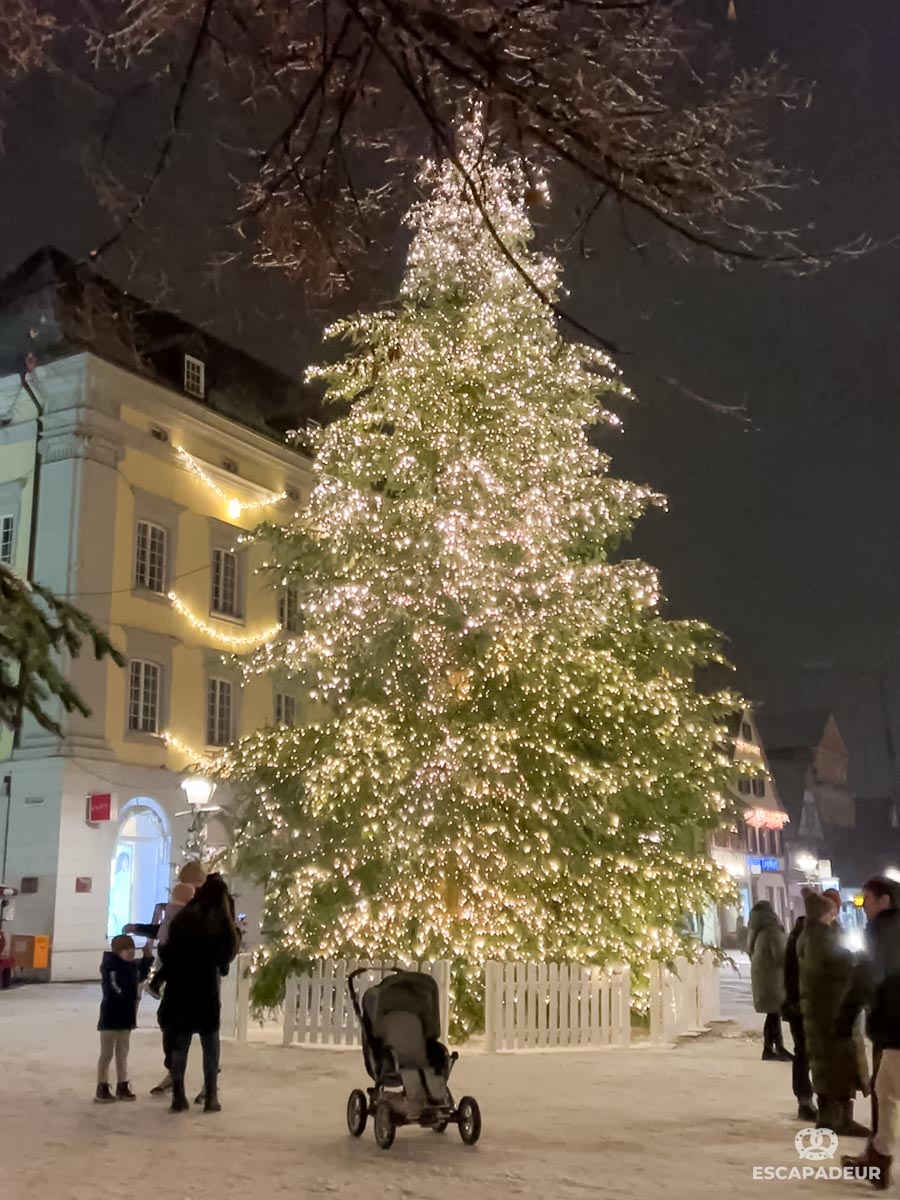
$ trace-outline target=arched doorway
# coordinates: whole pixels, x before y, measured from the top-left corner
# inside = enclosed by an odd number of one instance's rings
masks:
[[[119,934],[126,923],[150,923],[156,904],[167,899],[170,871],[170,837],[167,819],[158,804],[149,798],[140,797],[130,800],[120,811],[117,838],[111,861],[107,937]]]

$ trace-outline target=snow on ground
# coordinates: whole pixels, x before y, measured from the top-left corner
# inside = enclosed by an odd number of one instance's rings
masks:
[[[753,1011],[750,975],[750,961],[748,955],[738,952],[732,952],[729,957],[730,961],[723,962],[719,970],[721,1019],[737,1021],[742,1027],[752,1029],[761,1028],[762,1020]]]
[[[704,1037],[676,1046],[493,1055],[463,1048],[453,1079],[456,1095],[472,1093],[482,1105],[485,1132],[478,1148],[465,1148],[452,1127],[443,1137],[417,1128],[400,1129],[392,1151],[377,1149],[370,1128],[359,1142],[346,1132],[344,1110],[349,1089],[367,1084],[359,1051],[223,1044],[222,1114],[176,1116],[146,1093],[161,1075],[159,1039],[151,1006],[142,1003],[141,1028],[133,1035],[131,1068],[137,1104],[93,1105],[98,986],[53,985],[0,992],[0,1197],[12,1200],[95,1200],[103,1196],[127,1196],[131,1200],[263,1200],[279,1197],[398,1200],[509,1200],[585,1200],[589,1197],[696,1200],[706,1197],[861,1196],[867,1185],[825,1181],[753,1181],[753,1165],[798,1166],[789,1065],[761,1062],[758,1036]],[[189,1068],[194,1089],[200,1084],[199,1045]],[[741,1014],[758,1029],[744,995]]]

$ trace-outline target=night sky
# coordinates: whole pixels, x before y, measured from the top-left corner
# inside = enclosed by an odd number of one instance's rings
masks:
[[[647,517],[634,548],[661,569],[672,615],[702,616],[726,633],[743,690],[775,707],[821,704],[834,709],[850,744],[854,783],[861,795],[886,794],[889,787],[874,669],[886,655],[892,697],[900,674],[900,412],[900,250],[888,247],[807,278],[794,279],[773,268],[727,270],[700,263],[684,265],[659,248],[642,257],[611,231],[588,263],[574,258],[565,265],[572,311],[630,351],[621,361],[639,400],[625,416],[626,432],[611,445],[616,473],[651,483],[670,497],[670,514]],[[694,7],[714,19],[741,62],[755,62],[770,51],[817,87],[812,108],[772,129],[774,156],[815,175],[818,183],[788,198],[787,213],[794,224],[815,222],[807,241],[824,246],[865,234],[883,242],[900,234],[900,13],[894,0],[737,0],[738,23],[724,22],[725,0],[696,0]],[[103,273],[287,369],[298,372],[315,350],[324,315],[305,310],[301,295],[273,275],[208,271],[209,239],[221,239],[229,196],[210,203],[207,179],[221,167],[221,152],[200,137],[181,143],[174,172],[152,215],[170,231],[163,244],[137,240],[103,261]],[[85,161],[104,127],[120,150],[140,157],[159,130],[151,99],[131,97],[109,127],[107,110],[87,88],[45,80],[24,86],[8,114],[2,172],[1,269],[11,268],[43,243],[83,256],[110,227],[85,176]],[[717,403],[746,405],[747,419],[721,415],[662,386],[659,376],[674,376]],[[362,283],[352,299],[371,305],[390,293]]]

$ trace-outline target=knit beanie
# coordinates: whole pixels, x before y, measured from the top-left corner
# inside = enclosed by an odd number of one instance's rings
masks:
[[[833,904],[831,899],[821,893],[809,889],[804,892],[804,902],[807,919],[811,921],[821,921],[833,913]]]

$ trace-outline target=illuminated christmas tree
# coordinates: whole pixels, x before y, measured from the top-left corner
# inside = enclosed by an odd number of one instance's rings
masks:
[[[559,294],[557,264],[527,248],[532,235],[526,202],[535,195],[517,164],[502,164],[485,149],[477,120],[460,133],[459,165],[426,166],[421,180],[429,195],[408,216],[415,231],[398,305],[333,327],[353,347],[347,358],[314,372],[350,411],[316,435],[316,485],[308,508],[293,526],[269,530],[277,579],[297,596],[303,631],[256,654],[251,670],[280,670],[312,695],[311,719],[302,728],[269,730],[243,743],[234,760],[240,866],[267,882],[267,935],[260,994],[299,957],[336,956],[453,958],[461,994],[476,1000],[481,964],[489,958],[631,963],[639,977],[651,957],[666,957],[680,946],[676,925],[724,893],[722,874],[702,852],[701,832],[718,824],[730,771],[719,720],[733,698],[697,692],[694,671],[719,655],[715,635],[704,625],[662,620],[657,577],[651,567],[615,556],[637,517],[660,497],[607,474],[608,458],[587,440],[590,426],[618,424],[603,402],[625,391],[607,357],[561,338],[553,314],[513,263],[521,263],[546,296]],[[478,174],[489,197],[487,217],[472,203],[465,176]]]

